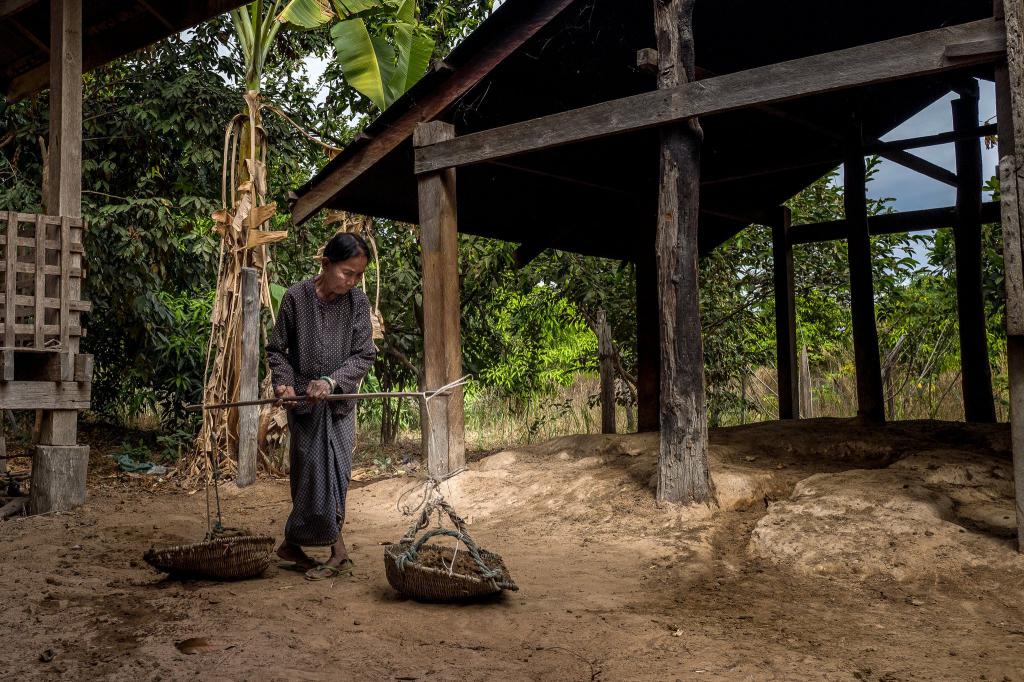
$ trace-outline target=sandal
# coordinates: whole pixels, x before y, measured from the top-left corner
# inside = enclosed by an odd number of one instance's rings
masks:
[[[307,571],[305,574],[306,580],[315,581],[329,579],[352,574],[354,564],[351,559],[347,559],[337,566],[333,566],[326,564],[319,565]]]
[[[277,564],[279,569],[301,573],[305,573],[318,567],[321,565],[312,559],[308,562],[285,562]]]

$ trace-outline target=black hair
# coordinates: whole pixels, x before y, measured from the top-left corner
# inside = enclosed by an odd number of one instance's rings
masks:
[[[341,262],[360,255],[369,258],[369,248],[365,240],[360,236],[356,234],[342,232],[335,235],[326,245],[323,252],[323,256],[333,263]]]

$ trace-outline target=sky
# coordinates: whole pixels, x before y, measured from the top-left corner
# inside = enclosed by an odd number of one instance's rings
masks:
[[[891,206],[898,211],[902,211],[951,206],[955,204],[955,188],[927,177],[887,160],[883,160],[873,182],[868,184],[868,195],[872,198],[891,197],[896,200]],[[950,102],[957,96],[952,92],[882,138],[886,141],[902,139],[952,131],[952,116]],[[915,154],[947,169],[955,172],[954,144],[950,144],[911,150]],[[980,80],[979,124],[995,121],[995,111],[994,84],[990,81]],[[982,149],[983,176],[985,180],[996,174],[998,162],[997,150]]]

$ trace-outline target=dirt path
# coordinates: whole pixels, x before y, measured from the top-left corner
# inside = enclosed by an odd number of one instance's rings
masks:
[[[791,566],[756,557],[749,549],[752,530],[766,515],[764,498],[786,500],[794,483],[814,473],[882,465],[908,454],[899,448],[864,441],[841,458],[835,448],[858,440],[810,431],[790,432],[791,453],[774,452],[779,426],[715,433],[720,472],[726,459],[761,473],[748,475],[768,487],[759,502],[712,516],[655,508],[644,479],[653,455],[642,436],[609,440],[595,437],[555,442],[485,459],[447,490],[482,545],[503,555],[522,590],[499,601],[466,606],[424,605],[398,597],[384,579],[380,543],[396,539],[408,524],[393,507],[408,478],[353,489],[347,531],[357,565],[354,578],[313,583],[273,566],[263,579],[236,583],[180,582],[161,579],[140,561],[149,545],[198,540],[204,531],[204,496],[96,486],[86,507],[74,514],[31,518],[0,524],[0,629],[3,633],[0,678],[132,679],[308,679],[401,680],[984,679],[1024,679],[1024,571],[977,564],[954,574],[898,581],[882,570],[870,575],[809,575]],[[278,535],[289,508],[285,482],[263,482],[224,501],[228,523]],[[1000,458],[999,432],[957,436],[984,457]],[[206,638],[209,650],[189,656],[174,644],[195,637]]]

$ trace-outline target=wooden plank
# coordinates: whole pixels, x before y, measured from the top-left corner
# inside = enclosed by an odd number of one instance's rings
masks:
[[[956,223],[956,206],[875,215],[868,218],[869,231],[872,236],[939,229],[951,227]],[[842,220],[817,223],[812,223],[793,226],[790,231],[791,243],[797,244],[839,240],[846,238],[846,222]],[[1001,221],[999,202],[984,202],[981,207],[981,217],[984,224],[996,223]]]
[[[46,227],[44,222],[37,216],[35,227],[35,243],[34,248],[35,256],[34,311],[35,332],[34,337],[34,347],[43,348],[44,344],[44,337],[42,329],[45,322],[45,309],[44,305],[45,281],[45,237]]]
[[[900,150],[882,150],[879,155],[887,159],[925,176],[953,187],[957,187],[957,179],[955,174],[946,169],[909,152]]]
[[[77,382],[91,382],[93,377],[94,365],[94,356],[90,354],[75,354],[74,361],[73,380]]]
[[[51,409],[84,410],[90,408],[91,383],[19,381],[0,383],[0,409],[22,410]]]
[[[40,214],[26,213],[16,212],[18,222],[30,222],[34,223],[38,218]],[[53,226],[61,225],[61,216],[57,215],[42,214],[44,222],[48,225]],[[71,216],[70,221],[71,227],[82,227],[84,224],[84,220],[81,216],[77,217]]]
[[[429,91],[412,99],[408,109],[366,143],[354,147],[350,153],[343,153],[342,163],[318,176],[308,192],[302,195],[292,208],[292,218],[296,224],[301,224],[328,203],[358,177],[409,138],[418,123],[435,120],[450,106],[487,76],[509,56],[523,45],[574,2],[574,0],[535,0],[531,14],[522,21],[513,24],[510,30],[481,47],[471,59],[454,71],[441,83]],[[503,7],[499,11],[515,11],[516,7]]]
[[[718,114],[745,108],[937,73],[997,61],[998,55],[985,54],[972,58],[950,60],[945,55],[946,46],[981,40],[998,39],[1004,34],[1002,24],[990,19],[940,29],[683,84],[667,89],[628,97],[471,134],[416,150],[415,172],[419,173],[505,158],[516,155],[677,122],[694,117]]]
[[[69,306],[70,310],[74,312],[90,312],[92,308],[91,302],[85,301],[70,301]],[[34,307],[37,301],[35,296],[19,295],[14,297],[15,305]],[[59,298],[54,298],[42,297],[42,306],[47,309],[58,309],[62,306]],[[5,294],[0,294],[0,305],[6,305],[7,299]]]
[[[56,446],[38,445],[34,453],[32,476],[28,507],[29,514],[39,514],[57,511],[67,511],[84,504],[86,497],[85,481],[87,474],[89,451],[89,446]]]
[[[31,263],[20,262],[16,264],[15,273],[36,274],[36,263]],[[65,273],[59,265],[48,265],[44,267],[44,274],[49,275],[61,275]],[[84,273],[80,268],[72,267],[68,273],[72,280],[83,278]],[[6,261],[0,264],[0,272],[7,272]]]
[[[867,217],[865,165],[859,142],[859,127],[854,136],[844,168],[844,201],[848,231],[848,260],[850,272],[851,309],[854,343],[858,405],[858,415],[870,421],[880,423],[885,421],[880,357],[875,314],[871,249]]]
[[[70,301],[72,297],[70,276],[71,264],[71,254],[69,250],[62,247],[60,254],[60,275],[61,279],[60,290],[60,347],[64,350],[72,350],[70,344]],[[70,225],[66,220],[62,220],[61,227],[61,244],[70,244]]]
[[[16,293],[17,253],[17,237],[18,221],[15,214],[7,213],[7,235],[6,256],[4,264],[6,270],[5,285],[5,292],[8,296],[12,296]],[[16,305],[5,305],[5,331],[4,346],[16,346]]]
[[[773,258],[773,275],[776,328],[777,367],[779,410],[779,419],[792,419],[799,418],[800,383],[798,373],[796,334],[796,309],[792,245],[789,239],[789,230],[791,223],[791,211],[781,206],[771,222]]]
[[[699,297],[698,238],[701,143],[703,133],[696,118],[662,129],[660,133],[660,179],[656,244],[660,305],[661,373],[661,435],[657,495],[660,502],[714,504],[715,497],[709,469],[704,367]],[[660,64],[658,86],[662,90],[676,90],[695,76],[693,22],[694,0],[668,0],[655,3],[655,27]]]
[[[996,135],[998,128],[996,124],[985,124],[936,134],[875,143],[865,145],[865,150],[868,154],[896,150],[907,150],[942,145],[963,140],[976,139]]]
[[[457,261],[457,220],[455,170],[448,170],[423,176],[418,181],[423,279],[424,362],[426,390],[436,389],[458,378],[452,375],[461,373],[460,312]],[[432,399],[426,406],[423,433],[423,446],[427,456],[430,476],[443,476],[464,465],[463,394],[459,389],[449,397],[441,396]],[[454,136],[454,127],[441,121],[417,125],[413,144],[427,144]]]
[[[602,434],[616,434],[616,401],[614,352],[611,329],[607,320],[607,315],[604,310],[600,310],[597,315],[595,332],[598,340],[598,348],[602,425]]]
[[[32,336],[35,332],[35,326],[32,324],[15,324],[15,333],[19,336]],[[61,325],[55,324],[43,326],[43,333],[46,335],[59,337],[63,330]],[[77,337],[85,336],[85,331],[79,326],[68,326],[69,336],[73,339]]]
[[[35,248],[36,244],[35,238],[18,237],[16,245]],[[44,246],[46,250],[56,250],[60,248],[60,242],[56,240],[44,240]],[[71,244],[71,251],[74,253],[84,253],[84,247],[81,243]],[[0,235],[0,247],[7,244],[6,235]],[[44,216],[36,216],[36,223],[44,218]]]
[[[260,336],[259,331],[260,307],[260,275],[254,268],[246,267],[242,269],[241,286],[242,308],[241,363],[239,379],[238,401],[253,401],[257,398],[259,379]],[[260,406],[251,405],[238,408],[238,468],[235,479],[236,486],[245,487],[256,482],[258,450],[257,436]]]
[[[33,4],[44,0],[0,0],[0,18],[5,18],[17,13]]]
[[[82,80],[82,0],[51,0],[51,24],[50,97],[49,172],[47,206],[48,212],[55,216],[81,218]],[[70,244],[70,239],[64,241],[62,236],[62,245]]]
[[[958,182],[956,204],[957,220],[954,226],[955,262],[962,387],[966,422],[994,423],[996,419],[987,337],[982,262],[982,202],[983,180],[981,142],[976,139],[965,139],[955,142],[955,154]],[[979,118],[978,94],[972,92],[971,96],[963,95],[951,103],[954,129],[962,129],[976,126]]]
[[[9,349],[5,349],[0,352],[0,380],[5,382],[14,381],[15,377],[15,361],[14,357],[15,351]]]
[[[661,358],[659,328],[659,302],[657,264],[653,244],[651,244],[646,255],[637,260],[636,267],[637,364],[637,432],[652,432],[660,430],[660,366]]]

